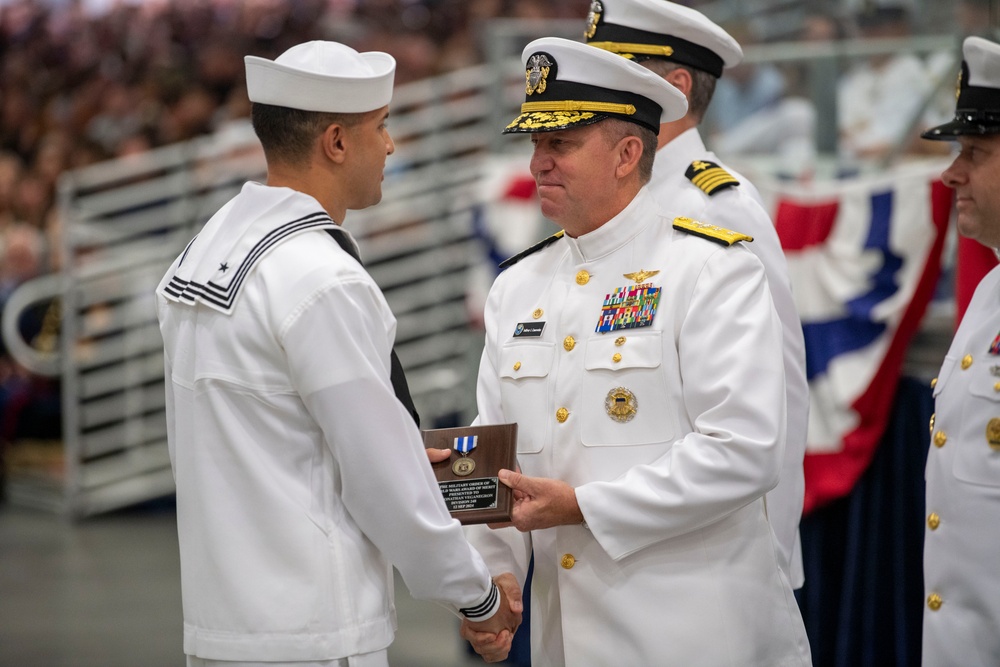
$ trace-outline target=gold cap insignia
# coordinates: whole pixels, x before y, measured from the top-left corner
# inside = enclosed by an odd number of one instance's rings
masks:
[[[631,391],[624,387],[617,387],[610,390],[605,401],[605,408],[610,418],[620,423],[627,423],[633,419],[637,410],[637,400],[635,396]]]
[[[592,38],[596,32],[597,26],[604,11],[602,3],[598,0],[594,0],[591,4],[587,19],[587,26],[584,33],[584,37],[588,39]]]
[[[637,272],[622,274],[626,278],[632,280],[637,284],[643,284],[647,279],[656,275],[661,271],[657,270],[649,271],[643,270]]]
[[[540,94],[546,90],[547,84],[547,77],[554,63],[549,58],[545,53],[537,53],[529,58],[526,70],[526,94],[530,96],[536,92]]]

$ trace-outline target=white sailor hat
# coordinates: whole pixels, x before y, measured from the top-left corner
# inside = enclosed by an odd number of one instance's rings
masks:
[[[721,76],[724,68],[739,64],[743,57],[742,49],[736,40],[720,27],[696,10],[664,0],[592,0],[584,35],[589,44],[637,60],[657,58],[679,63],[707,72],[717,78]]]
[[[519,116],[504,129],[503,133],[530,133],[560,130],[592,124],[608,118],[617,118],[638,124],[658,133],[660,124],[681,118],[687,113],[687,101],[683,94],[660,77],[641,66],[611,53],[567,39],[548,37],[530,42],[522,52],[526,80],[525,99]]]
[[[960,135],[984,135],[1000,133],[1000,44],[978,37],[967,37],[963,44],[963,60],[958,80],[956,114],[952,121],[930,129],[921,134],[923,138],[934,140],[951,140]]]
[[[253,56],[245,56],[248,97],[252,102],[316,112],[361,113],[381,108],[390,103],[396,62],[390,54],[379,52],[360,53],[345,45],[330,41],[310,41],[290,48],[274,60]]]

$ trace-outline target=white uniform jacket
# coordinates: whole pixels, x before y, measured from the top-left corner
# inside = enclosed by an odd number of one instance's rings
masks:
[[[1000,664],[1000,518],[1000,268],[993,269],[979,284],[946,356],[934,388],[935,407],[926,472],[926,527],[924,547],[924,569],[923,666],[928,667],[994,667]]]
[[[782,568],[795,588],[802,587],[804,579],[799,533],[804,491],[803,459],[806,447],[809,405],[809,388],[806,373],[805,350],[802,326],[793,298],[786,260],[772,220],[762,206],[757,190],[741,175],[726,168],[713,153],[707,151],[697,130],[692,128],[674,139],[657,152],[650,189],[662,210],[744,233],[755,239],[747,246],[763,263],[775,308],[781,321],[783,342],[783,361],[786,379],[787,422],[785,456],[778,486],[766,495],[768,517],[778,539]],[[710,196],[684,175],[695,161],[714,162],[739,180],[739,185],[719,190]]]
[[[586,523],[520,534],[512,528],[492,531],[478,526],[467,530],[493,570],[523,572],[530,548],[535,553],[531,616],[532,653],[534,664],[580,666],[654,665],[772,667],[810,664],[804,627],[788,581],[780,572],[773,534],[768,525],[762,495],[778,481],[785,421],[780,329],[759,260],[741,245],[727,247],[672,229],[672,220],[663,216],[645,188],[624,211],[597,230],[575,239],[564,237],[507,269],[495,282],[486,309],[487,336],[477,387],[481,423],[518,422],[518,462],[525,475],[562,479],[574,487]],[[651,325],[597,332],[615,313],[602,309],[607,296],[629,288],[661,290]]]
[[[391,643],[395,626],[391,564],[398,568],[415,597],[433,599],[489,618],[497,606],[488,571],[444,506],[414,422],[395,397],[390,382],[390,356],[396,322],[373,279],[325,230],[336,226],[312,197],[287,189],[249,183],[207,225],[170,268],[157,290],[158,315],[165,348],[168,441],[177,490],[185,653],[207,659],[262,661],[326,660],[381,650]]]

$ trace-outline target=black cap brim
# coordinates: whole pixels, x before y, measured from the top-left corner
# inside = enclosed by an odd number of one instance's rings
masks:
[[[954,140],[960,136],[975,136],[1000,134],[1000,124],[986,124],[963,118],[957,118],[949,122],[929,129],[921,134],[922,139],[945,141]]]

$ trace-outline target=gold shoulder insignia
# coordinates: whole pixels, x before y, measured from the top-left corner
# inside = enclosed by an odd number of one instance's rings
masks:
[[[676,217],[673,222],[673,228],[682,231],[689,233],[726,246],[730,246],[740,241],[753,242],[753,237],[713,225],[701,222],[685,217]]]
[[[728,172],[717,164],[709,161],[696,160],[691,163],[684,175],[696,186],[709,195],[739,185],[739,181]]]
[[[524,258],[544,248],[563,237],[565,230],[561,230],[533,245],[517,254],[505,260],[499,264],[499,269],[505,269],[515,264]]]

